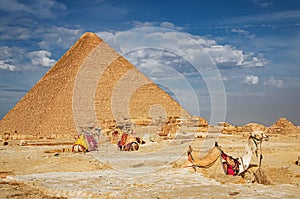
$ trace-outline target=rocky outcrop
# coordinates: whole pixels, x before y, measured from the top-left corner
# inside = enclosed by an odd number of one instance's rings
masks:
[[[194,116],[186,119],[184,119],[176,117],[172,117],[166,118],[168,119],[163,122],[163,125],[159,133],[160,136],[166,136],[170,138],[174,138],[177,131],[178,132],[184,133],[189,132],[207,132],[209,125],[208,127],[208,123],[205,118],[203,118],[199,116]]]
[[[241,126],[235,126],[225,122],[222,122],[218,123],[218,126],[222,127],[222,133],[225,134],[238,134],[249,133],[255,131],[266,131],[267,129],[264,125],[256,123],[248,123],[247,125]]]
[[[220,122],[219,121],[218,126],[223,128],[221,128],[222,130],[221,132],[224,134],[235,134],[237,133],[236,126],[230,124],[226,122]]]
[[[266,127],[264,125],[256,123],[249,123],[243,126],[237,127],[236,131],[239,132],[246,132],[261,131],[266,131]]]

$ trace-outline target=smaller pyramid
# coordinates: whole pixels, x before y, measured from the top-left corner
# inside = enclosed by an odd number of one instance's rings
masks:
[[[85,33],[32,88],[5,116],[0,122],[0,133],[4,134],[5,132],[12,133],[35,135],[68,134],[76,134],[79,127],[87,126],[92,123],[98,126],[102,121],[109,120],[121,120],[125,118],[143,119],[144,118],[163,118],[172,117],[187,118],[191,115],[184,109],[164,91],[143,74],[133,65],[108,45],[94,33]]]
[[[284,118],[279,118],[270,128],[269,126],[268,133],[275,134],[287,134],[296,133],[300,133],[300,129],[297,127],[291,122],[288,119]]]

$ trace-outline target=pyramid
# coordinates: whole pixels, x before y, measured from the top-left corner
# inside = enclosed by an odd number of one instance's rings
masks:
[[[295,126],[292,122],[285,118],[279,118],[273,125],[269,127],[268,132],[268,133],[273,134],[285,134],[300,133],[300,129]]]
[[[79,127],[84,127],[91,124],[98,125],[101,121],[110,120],[116,120],[117,122],[125,118],[134,118],[139,119],[144,118],[175,117],[186,118],[190,116],[188,112],[184,109],[164,91],[143,74],[133,65],[113,49],[95,34],[86,32],[33,87],[5,116],[0,122],[0,134],[16,132],[23,135],[75,134]]]

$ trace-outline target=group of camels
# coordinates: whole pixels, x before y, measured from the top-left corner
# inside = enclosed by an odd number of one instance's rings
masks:
[[[263,158],[262,151],[262,142],[268,140],[268,136],[262,131],[254,131],[249,134],[244,150],[243,154],[239,157],[235,158],[228,154],[223,151],[216,141],[215,145],[208,152],[204,157],[200,157],[199,152],[194,151],[190,144],[187,154],[188,157],[186,162],[181,167],[186,168],[192,167],[196,172],[196,168],[208,168],[212,166],[218,160],[220,160],[225,174],[230,175],[240,175],[244,173],[249,168],[251,159],[252,159],[252,154],[255,154],[259,159],[259,167],[260,169],[262,158]],[[135,134],[131,129],[126,132],[122,132],[116,131],[111,134],[116,134],[117,137],[120,137],[120,140],[116,143],[120,151],[135,151],[139,150],[140,144],[144,144],[146,142],[135,135]],[[80,152],[84,151],[83,143],[76,143],[73,147],[73,152]]]

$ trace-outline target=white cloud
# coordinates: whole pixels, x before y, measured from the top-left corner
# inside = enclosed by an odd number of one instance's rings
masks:
[[[243,53],[241,50],[237,50],[232,47],[228,45],[213,45],[206,48],[205,48],[208,53],[217,64],[233,64],[238,66],[242,66],[243,65],[244,57]]]
[[[258,6],[264,8],[268,7],[272,5],[272,3],[270,2],[259,0],[252,0],[253,3]]]
[[[28,15],[34,15],[43,18],[52,18],[56,17],[58,13],[63,13],[60,11],[66,10],[66,6],[62,3],[54,0],[42,0],[44,1],[36,0],[31,1],[33,2],[27,3],[28,2],[21,3],[15,0],[8,0],[10,1],[4,0],[0,0],[0,10],[11,13],[13,13],[17,16]]]
[[[25,6],[26,5],[20,3],[15,0],[9,0],[11,1],[4,0],[0,0],[0,10],[8,12],[18,12],[23,11],[28,12],[31,10]]]
[[[147,22],[133,21],[132,24],[134,28],[150,27],[152,27],[156,25],[158,23],[156,22]]]
[[[231,30],[231,32],[236,33],[240,35],[249,35],[250,33],[251,32],[242,29],[234,28]]]
[[[240,66],[251,67],[255,66],[256,67],[260,67],[264,66],[267,62],[264,58],[263,55],[258,55],[256,56],[252,53],[247,53],[243,51],[229,45],[212,45],[210,46],[205,48],[208,53],[217,65],[234,66]]]
[[[268,80],[263,83],[266,85],[268,85],[273,86],[278,88],[282,88],[284,83],[283,80],[275,79],[272,75]]]
[[[155,32],[155,31],[136,38],[122,41],[119,41],[120,45],[121,53],[128,51],[134,43],[139,42],[144,39],[146,40],[149,38],[155,42],[160,43],[164,43],[164,46],[168,49],[174,49],[174,53],[180,51],[180,54],[193,59],[199,59],[200,55],[198,54],[199,48],[203,47],[214,62],[218,65],[227,67],[244,66],[244,67],[253,66],[261,67],[265,65],[266,61],[262,55],[256,55],[252,53],[247,53],[230,45],[220,45],[214,40],[203,36],[188,34],[186,32],[187,38],[178,37],[176,32]],[[30,32],[27,28],[19,29],[18,35],[4,34],[2,35],[11,35],[12,40],[15,36],[19,38],[21,34],[23,39],[41,39],[37,44],[41,50],[49,51],[58,47],[63,50],[71,47],[84,31],[81,29],[72,28],[53,26],[55,27],[39,27]],[[178,27],[174,24],[169,22],[164,22],[160,23],[156,22],[143,22],[135,21],[131,23],[136,27],[146,27],[155,25],[169,28],[182,30],[182,28]],[[107,40],[119,32],[103,32],[105,31],[96,33],[103,39]],[[199,46],[194,46],[196,42]],[[164,57],[160,57],[162,60]],[[13,34],[15,31],[12,31]]]
[[[42,41],[39,42],[38,45],[41,49],[49,50],[54,48],[58,46],[61,48],[66,49],[70,48],[74,43],[82,34],[82,30],[80,29],[73,29],[64,27],[60,27],[54,26],[55,27],[45,28],[41,28],[35,32],[38,34],[38,32],[41,32]]]
[[[145,22],[137,21],[133,21],[132,24],[134,28],[150,27],[154,27],[156,26],[160,27],[165,28],[176,30],[178,30],[179,31],[185,29],[182,27],[176,26],[175,24],[167,21],[163,22]]]
[[[146,48],[144,49],[138,49],[129,53],[125,55],[128,60],[133,64],[139,67],[140,70],[145,74],[151,74],[151,76],[161,77],[164,76],[169,75],[164,72],[166,67],[175,66],[182,62],[181,58],[170,52],[165,51],[158,49],[150,49]]]
[[[262,54],[255,54],[251,52],[246,52],[241,49],[238,49],[230,45],[224,45],[218,44],[215,40],[207,38],[203,36],[189,34],[180,32],[163,30],[159,28],[146,28],[141,30],[137,30],[122,32],[118,32],[122,34],[115,37],[115,33],[109,32],[99,32],[98,34],[114,48],[122,54],[131,62],[136,65],[137,64],[144,67],[149,66],[149,72],[153,69],[153,73],[158,72],[155,66],[155,62],[165,65],[179,65],[183,63],[183,59],[195,61],[192,64],[198,63],[200,65],[209,65],[207,58],[203,59],[201,58],[208,55],[217,66],[223,66],[224,68],[245,67],[263,67],[267,62]],[[153,46],[158,49],[146,52],[140,49]],[[171,52],[166,56],[166,51],[162,54],[162,49],[166,49]],[[172,52],[174,57],[170,59]],[[138,53],[134,53],[131,51],[138,51]],[[110,38],[107,41],[106,38]]]
[[[203,36],[188,34],[190,38],[191,37],[194,40],[200,45],[203,47],[210,47],[217,44],[217,42],[215,40],[209,39]]]
[[[41,1],[39,0],[35,0],[34,3],[28,5],[30,8],[32,12],[32,13],[42,18],[53,18],[60,14],[64,12],[61,12],[67,9],[66,5],[61,2],[60,2],[53,0],[45,0]]]
[[[61,26],[57,26],[37,25],[37,27],[32,21],[24,23],[24,27],[7,25],[0,26],[0,32],[3,34],[0,34],[0,39],[7,40],[38,40],[39,42],[37,43],[38,47],[44,50],[52,50],[58,47],[61,49],[66,49],[70,48],[79,37],[83,34],[83,30],[78,28],[69,28]],[[33,29],[32,26],[35,26]]]
[[[52,59],[51,58],[51,53],[47,51],[40,51],[26,52],[24,49],[16,47],[12,47],[4,46],[5,47],[0,47],[0,70],[16,71],[29,70],[33,69],[36,67],[49,67],[53,65],[56,61]]]
[[[244,83],[251,84],[249,85],[254,85],[259,83],[259,77],[257,76],[251,75],[247,75],[244,81]]]
[[[268,7],[272,5],[272,3],[264,2],[266,3],[259,3],[259,6],[264,8]]]
[[[0,60],[0,69],[5,70],[14,71],[16,67],[13,65],[7,63],[6,64],[4,60]]]
[[[4,34],[2,34],[0,35],[0,39],[7,40],[11,39],[16,40],[22,40],[27,39],[31,37],[32,31],[31,32],[28,28],[22,27],[18,27],[8,26],[2,25],[4,26],[0,26],[0,32]]]
[[[170,22],[162,22],[160,25],[160,27],[172,29],[177,30],[183,30],[183,28],[175,25],[176,24],[174,24]]]
[[[5,70],[13,71],[17,71],[21,69],[22,67],[22,63],[26,62],[25,57],[24,58],[25,51],[22,49],[17,47],[13,47],[4,46],[0,47],[0,69]]]
[[[111,38],[114,34],[110,32],[101,31],[103,32],[98,32],[96,33],[98,37],[99,36],[101,39],[105,40],[109,40],[107,39]]]
[[[56,61],[52,59],[50,59],[51,55],[51,53],[47,51],[34,51],[29,53],[28,52],[28,57],[30,58],[33,65],[38,66],[46,67],[50,67],[54,65]]]

